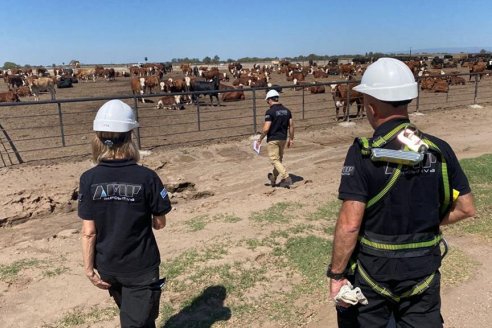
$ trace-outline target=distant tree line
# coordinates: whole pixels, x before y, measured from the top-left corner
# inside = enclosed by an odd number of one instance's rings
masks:
[[[295,62],[310,61],[326,61],[349,57],[355,60],[365,58],[370,58],[377,59],[381,57],[390,56],[394,57],[399,54],[391,53],[369,52],[364,55],[354,55],[350,54],[338,55],[324,55],[310,54],[306,56],[302,55],[291,57],[243,57],[235,59],[230,58],[221,61],[219,56],[217,54],[213,57],[207,56],[200,60],[199,58],[191,58],[187,57],[181,58],[174,58],[170,61],[175,64],[184,63],[194,63],[213,64],[217,64],[221,62],[229,63],[238,61],[239,62],[251,63],[260,62],[269,62],[282,59]]]
[[[382,57],[394,57],[403,60],[408,60],[420,56],[415,53],[413,57],[405,53],[393,53],[371,52],[366,52],[364,56],[359,54],[355,55],[351,54],[335,55],[324,55],[310,54],[306,56],[302,55],[291,57],[243,57],[235,59],[229,58],[226,60],[221,60],[218,55],[212,56],[214,57],[207,56],[202,59],[185,57],[183,58],[172,58],[171,62],[174,64],[186,63],[207,64],[232,63],[237,61],[247,63],[268,62],[275,61],[280,59],[294,62],[321,61],[326,61],[335,60],[342,58],[351,58],[355,61],[363,62],[368,59],[375,60]],[[23,66],[21,66],[13,62],[5,62],[2,69],[27,68],[32,68],[33,66],[27,64]],[[481,55],[489,55],[492,53],[482,48],[479,53]],[[68,64],[72,66],[76,63],[80,62],[73,60]],[[148,57],[144,57],[145,61],[147,61]],[[57,65],[52,64],[52,68]]]

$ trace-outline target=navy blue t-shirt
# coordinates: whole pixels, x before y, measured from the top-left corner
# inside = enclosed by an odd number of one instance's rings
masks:
[[[288,135],[289,122],[292,117],[290,110],[280,104],[274,104],[266,111],[265,118],[265,122],[270,121],[271,125],[267,135],[267,142],[277,140],[286,140]]]
[[[96,232],[95,266],[101,273],[125,276],[133,276],[145,273],[158,267],[160,263],[160,253],[152,229],[152,215],[166,215],[171,209],[171,204],[166,190],[157,174],[152,170],[139,165],[134,160],[116,160],[103,162],[83,173],[80,179],[78,214],[81,219],[95,221]]]
[[[422,162],[414,166],[403,166],[401,174],[397,181],[383,199],[365,211],[361,227],[360,234],[372,233],[382,236],[409,235],[417,233],[428,234],[439,234],[439,226],[442,218],[439,212],[440,206],[444,199],[444,192],[442,179],[440,154],[429,150]],[[384,188],[397,164],[382,162],[374,162],[367,156],[363,156],[358,142],[354,142],[348,151],[342,171],[338,197],[342,200],[353,200],[366,203]],[[412,257],[403,259],[379,258],[360,254],[358,258],[374,279],[383,280],[414,278],[429,274],[436,270],[440,264],[440,250],[436,247],[435,251],[428,256],[420,257]],[[444,141],[428,134],[423,135],[437,145],[443,154],[446,161],[449,181],[450,186],[462,195],[471,192],[468,181],[451,147]],[[407,119],[396,119],[383,124],[375,130],[373,138],[384,135],[397,126],[408,121]],[[390,149],[400,149],[401,145],[396,139],[384,147]]]

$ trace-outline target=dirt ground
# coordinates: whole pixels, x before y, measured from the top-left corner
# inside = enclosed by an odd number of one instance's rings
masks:
[[[216,142],[198,147],[188,147],[154,152],[143,158],[142,163],[158,172],[164,183],[193,183],[196,187],[185,195],[174,194],[174,210],[168,216],[168,227],[155,233],[164,259],[174,258],[187,250],[217,239],[237,240],[247,237],[265,236],[269,229],[260,230],[248,220],[250,213],[268,208],[273,204],[282,201],[303,203],[309,211],[336,195],[343,158],[354,137],[372,133],[369,124],[364,120],[350,126],[335,125],[324,129],[312,130],[307,127],[297,131],[295,146],[286,152],[285,162],[289,171],[297,177],[293,189],[273,189],[267,185],[266,173],[271,169],[264,151],[259,157],[251,150],[251,139],[231,142]],[[8,265],[19,260],[35,260],[39,264],[27,267],[13,282],[0,281],[0,315],[3,327],[50,327],[65,314],[75,309],[97,307],[105,308],[113,304],[107,293],[93,287],[83,275],[79,233],[80,223],[77,217],[75,195],[80,174],[92,166],[88,159],[40,165],[21,165],[0,169],[2,185],[0,189],[0,218],[17,217],[21,224],[0,228],[0,265]],[[480,264],[471,279],[456,287],[446,288],[442,292],[444,316],[447,328],[487,327],[492,319],[492,279],[487,270],[492,266],[491,257],[481,255],[492,252],[492,245],[484,244],[464,235],[449,239],[451,247],[458,247],[468,256]],[[465,107],[446,111],[436,111],[423,115],[411,115],[411,119],[424,131],[448,140],[460,159],[474,157],[492,151],[490,144],[492,137],[492,106],[482,108]],[[306,306],[310,311],[301,325],[312,328],[336,327],[335,312],[332,303],[323,298],[319,303]],[[199,231],[191,232],[183,227],[185,221],[200,214],[232,213],[243,220],[226,226],[215,223]],[[113,320],[79,327],[118,327],[118,319]],[[226,327],[238,327],[233,315]],[[278,327],[274,322],[268,322],[263,327]],[[481,300],[476,297],[476,290],[480,290]],[[161,302],[165,302],[169,299],[164,295]]]

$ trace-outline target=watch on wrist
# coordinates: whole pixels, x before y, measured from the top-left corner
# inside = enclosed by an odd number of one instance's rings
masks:
[[[336,273],[332,271],[332,266],[331,262],[328,266],[327,273],[326,272],[327,277],[328,277],[335,280],[341,280],[345,278],[346,276],[346,272],[344,271],[340,273]]]

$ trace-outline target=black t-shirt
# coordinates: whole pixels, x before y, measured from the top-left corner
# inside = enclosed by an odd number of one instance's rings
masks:
[[[83,173],[80,180],[78,211],[79,217],[85,220],[94,220],[96,227],[95,267],[101,272],[108,274],[115,274],[123,276],[135,276],[149,271],[159,266],[160,262],[160,253],[152,229],[152,215],[166,215],[171,209],[171,204],[166,190],[157,174],[152,170],[136,164],[134,160],[105,161]]]
[[[383,199],[365,211],[360,234],[375,234],[384,236],[399,235],[411,235],[417,233],[424,233],[437,234],[439,230],[440,220],[439,208],[444,198],[440,154],[429,150],[422,162],[415,166],[403,166],[402,173],[394,185]],[[358,142],[354,142],[347,154],[342,172],[339,190],[339,200],[354,200],[366,203],[383,189],[397,164],[382,162],[374,162],[367,156],[362,156]],[[358,257],[364,267],[374,279],[381,281],[415,278],[434,272],[440,265],[440,252],[437,246],[432,254],[421,257],[410,257],[402,259],[375,257],[360,253]],[[468,181],[451,147],[444,141],[428,134],[423,135],[439,147],[446,160],[450,187],[459,191],[462,196],[471,191]],[[376,129],[373,138],[384,135],[400,124],[410,121],[403,119],[396,119],[383,124]],[[393,149],[401,149],[401,144],[395,139],[384,148]]]
[[[267,142],[277,140],[286,140],[288,133],[289,121],[292,117],[290,110],[280,104],[273,104],[266,112],[265,117],[265,121],[271,122],[271,125],[267,135]]]

